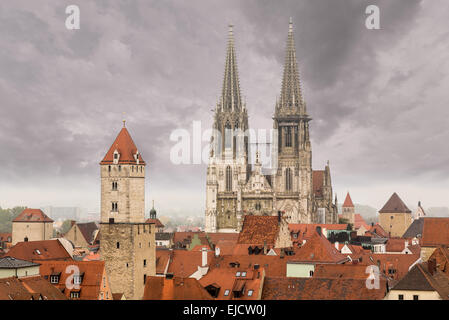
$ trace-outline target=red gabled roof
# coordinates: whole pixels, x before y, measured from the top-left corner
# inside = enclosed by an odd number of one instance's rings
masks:
[[[370,228],[370,226],[368,225],[360,214],[355,214],[354,217],[354,227],[356,230],[360,228],[362,226],[364,226],[366,230],[369,230]]]
[[[291,259],[292,262],[301,262],[324,263],[341,263],[347,260],[347,257],[339,252],[323,235],[318,234],[316,231],[311,237],[302,247],[297,250],[295,255]]]
[[[53,220],[46,215],[43,211],[39,209],[34,209],[28,208],[24,210],[12,221],[15,222],[53,222]]]
[[[11,248],[8,252],[8,256],[23,260],[31,261],[35,262],[36,261],[40,262],[44,260],[66,260],[73,261],[71,256],[64,247],[59,240],[54,240],[31,241],[25,242],[19,242]]]
[[[137,164],[136,160],[135,160],[134,156],[138,150],[136,146],[127,129],[124,126],[111,146],[109,150],[100,164],[113,164],[113,154],[116,149],[120,155],[119,159],[119,163],[124,164]],[[146,165],[140,153],[139,154],[139,164]]]
[[[36,300],[40,299],[47,300],[67,300],[63,293],[57,288],[51,284],[41,276],[37,275],[38,276],[20,277],[21,278],[13,277],[0,279],[0,300]]]
[[[349,192],[348,192],[342,207],[354,207],[354,205],[350,196]]]
[[[72,276],[73,272],[67,272],[69,266],[74,266],[78,267],[79,272],[83,277],[80,286],[80,300],[98,300],[100,295],[100,290],[103,285],[103,276],[105,272],[105,261],[41,261],[40,273],[43,277],[47,276],[50,282],[50,276],[54,274],[59,274],[58,284],[53,284],[60,289],[67,289],[63,291],[68,299],[70,296],[70,290],[66,286],[66,282],[68,277]]]

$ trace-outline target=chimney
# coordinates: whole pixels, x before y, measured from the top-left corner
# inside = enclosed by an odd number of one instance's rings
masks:
[[[208,266],[207,265],[207,250],[206,248],[202,248],[202,267]]]
[[[432,276],[436,271],[436,261],[433,257],[433,259],[429,259],[427,264],[428,266],[428,271]]]
[[[267,242],[268,241],[264,240],[264,245],[263,252],[265,256],[267,253]]]

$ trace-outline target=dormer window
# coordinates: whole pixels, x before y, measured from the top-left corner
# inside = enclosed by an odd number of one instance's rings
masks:
[[[82,283],[83,277],[84,274],[78,274],[80,275],[75,275],[73,279],[75,285],[80,285]]]
[[[113,154],[113,162],[114,164],[118,164],[118,163],[120,157],[120,155],[118,151],[119,150],[115,150]]]
[[[54,284],[58,284],[59,283],[60,273],[52,273],[50,276],[50,283]]]

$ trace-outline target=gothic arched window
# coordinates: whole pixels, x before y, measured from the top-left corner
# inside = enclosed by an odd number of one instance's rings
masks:
[[[292,179],[291,170],[290,168],[286,168],[285,173],[285,180],[286,190],[288,191],[292,189]]]
[[[232,171],[230,166],[227,166],[226,169],[226,191],[231,191],[232,189]]]
[[[286,127],[285,130],[285,136],[286,134],[285,141],[285,146],[287,147],[291,147],[292,145],[292,140],[291,127]]]
[[[225,135],[224,133],[225,141],[225,148],[227,149],[231,148],[232,144],[232,131],[231,126],[228,120],[225,125]]]

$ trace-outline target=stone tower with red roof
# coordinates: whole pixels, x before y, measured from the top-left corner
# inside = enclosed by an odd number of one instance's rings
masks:
[[[395,192],[379,212],[379,223],[384,230],[392,237],[402,237],[405,232],[412,223],[412,218],[411,211],[405,204],[396,192]]]
[[[110,280],[111,289],[113,293],[122,293],[129,299],[142,299],[146,278],[155,275],[155,225],[150,223],[145,223],[145,163],[124,123],[123,127],[112,145],[100,163],[101,173],[101,194],[100,253],[101,259],[105,261],[106,271]]]
[[[355,207],[350,196],[349,191],[342,206],[342,217],[345,219],[354,226],[355,218]]]
[[[27,241],[35,241],[48,240],[53,237],[53,220],[48,217],[44,212],[39,209],[35,209],[27,208],[14,219],[12,223],[12,245],[14,245],[18,242]]]

